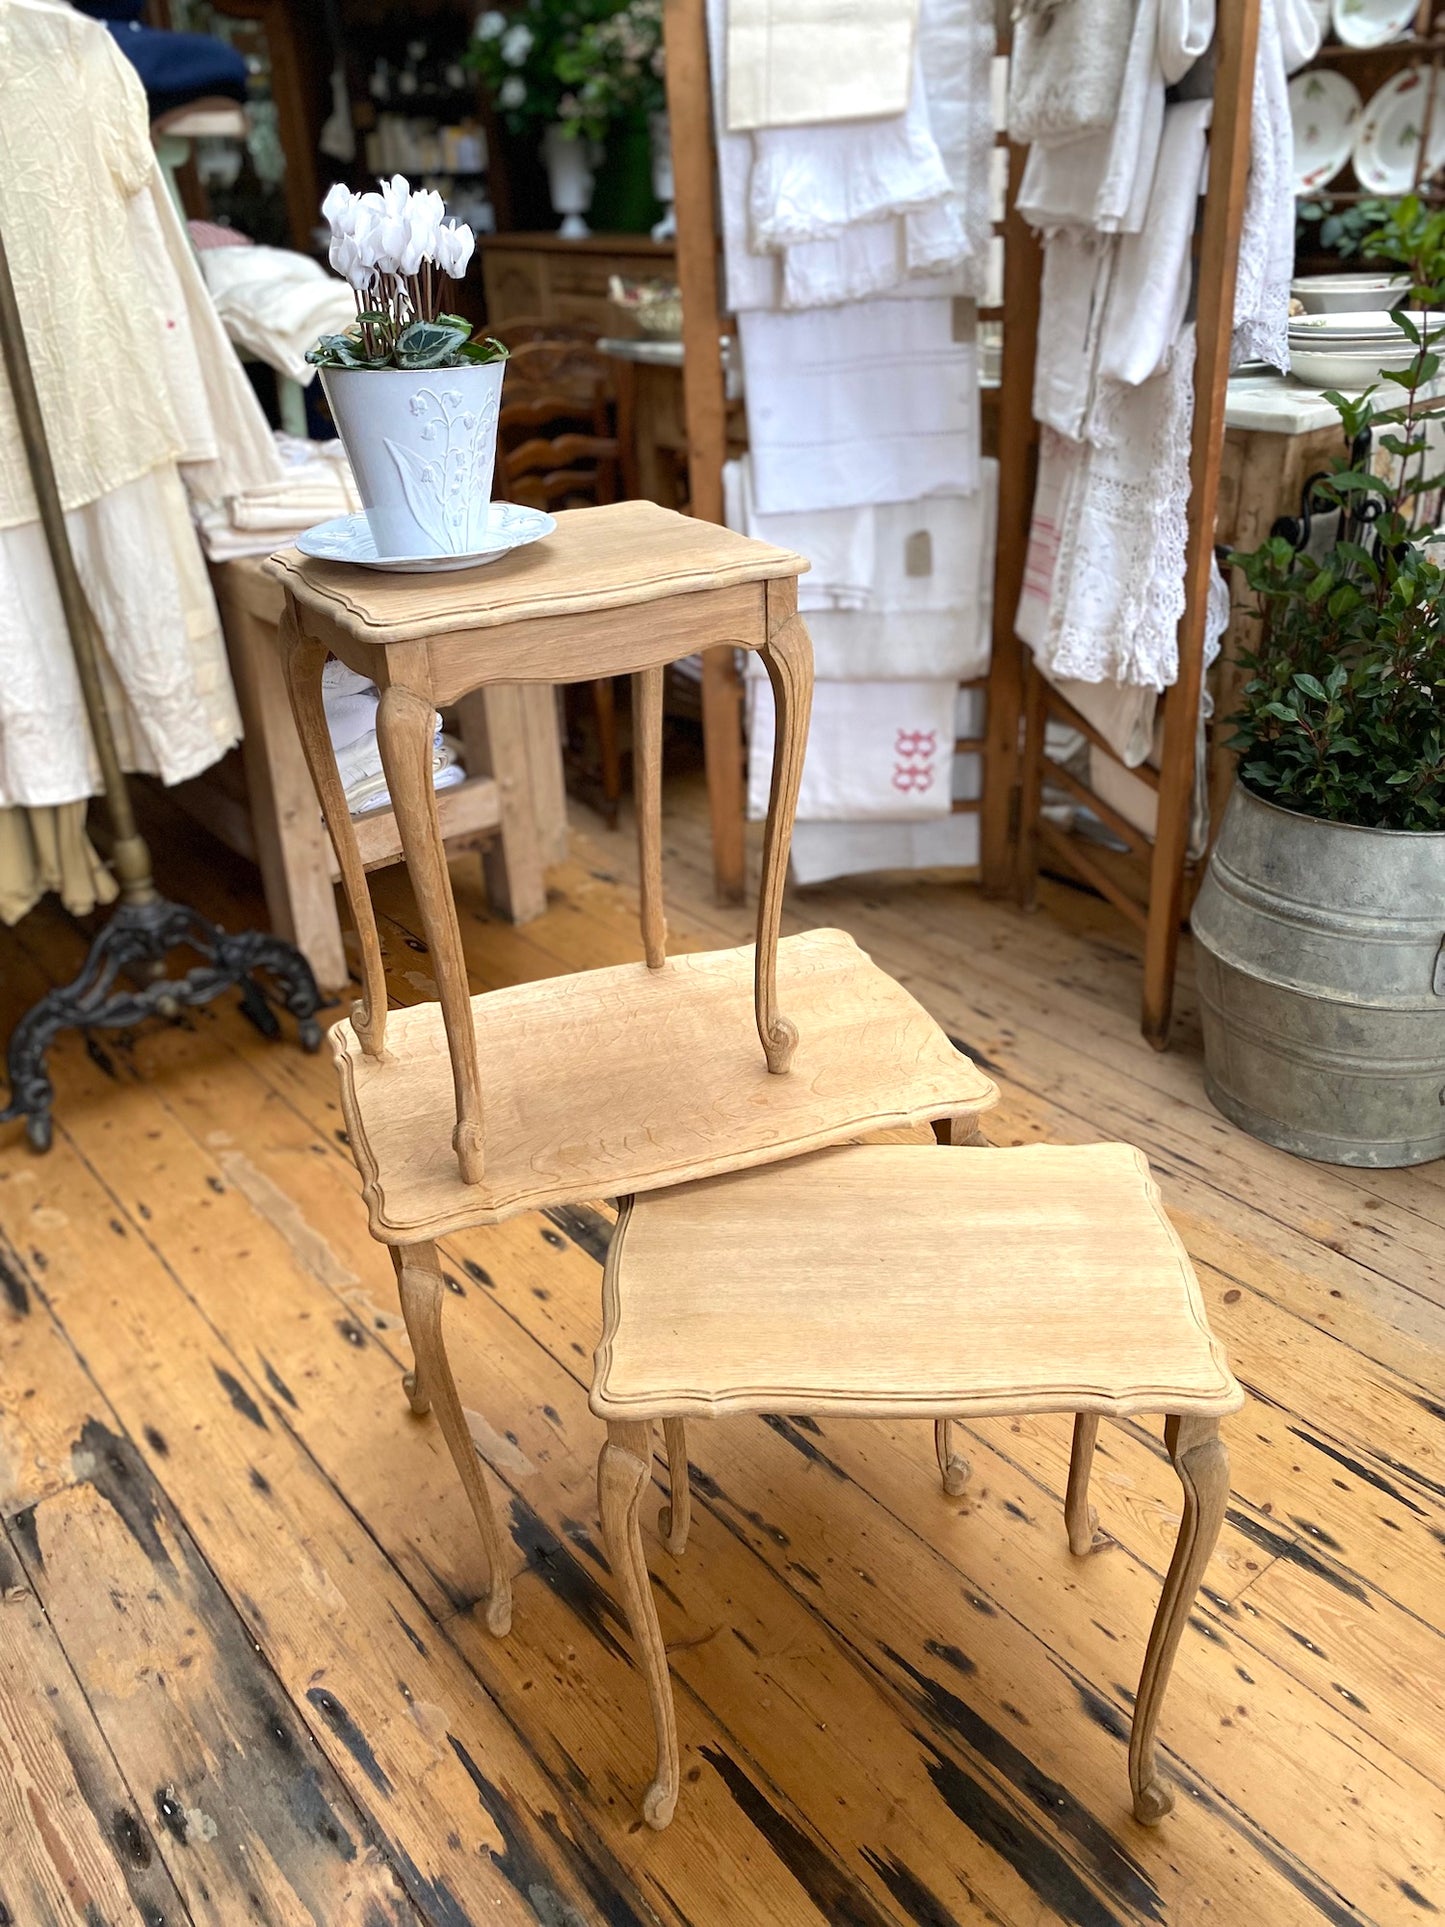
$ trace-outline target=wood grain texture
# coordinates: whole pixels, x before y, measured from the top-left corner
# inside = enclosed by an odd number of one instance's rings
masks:
[[[321,805],[345,891],[360,951],[363,994],[352,1007],[351,1023],[363,1048],[376,1057],[384,1050],[387,996],[374,914],[367,889],[363,861],[341,781],[322,702],[322,671],[328,654],[324,645],[301,630],[294,607],[288,602],[280,616],[279,639],[294,719],[317,798]]]
[[[796,609],[796,587],[791,582],[768,593],[768,637],[760,653],[773,693],[775,709],[775,738],[758,905],[758,937],[755,954],[755,989],[758,1027],[770,1072],[779,1076],[789,1071],[798,1042],[798,1026],[779,1011],[777,996],[777,949],[791,835],[807,743],[813,687],[813,657],[810,636]]]
[[[634,964],[517,986],[472,999],[471,1012],[487,1095],[484,1179],[473,1186],[460,1181],[450,1147],[451,1081],[445,1034],[436,1005],[394,1012],[384,1062],[369,1059],[345,1021],[329,1033],[341,1079],[342,1106],[374,1233],[386,1242],[407,1244],[534,1207],[643,1190],[776,1159],[888,1125],[986,1109],[995,1088],[949,1041],[919,1006],[839,932],[813,931],[779,944],[779,998],[791,1011],[801,1039],[788,1077],[770,1076],[757,1048],[753,1014],[754,948],[669,958],[660,970]]]
[[[660,969],[666,960],[666,925],[664,907],[662,856],[662,798],[663,668],[643,670],[633,678],[634,777],[635,812],[637,821],[640,909],[644,954],[649,968]]]
[[[408,874],[417,898],[436,977],[439,1010],[447,1039],[453,1089],[451,1143],[463,1183],[477,1185],[484,1175],[485,1130],[481,1076],[473,1035],[464,959],[432,780],[432,755],[436,718],[430,694],[393,682],[381,690],[377,720],[377,738],[388,789],[393,801]]]
[[[648,502],[636,501],[559,512],[555,534],[478,569],[431,575],[396,576],[315,561],[294,548],[278,551],[267,564],[303,607],[325,616],[362,643],[387,644],[635,606],[694,593],[798,575],[808,568],[805,558]]]
[[[631,1199],[609,1247],[592,1407],[600,1418],[715,1416],[732,1411],[941,1418],[1016,1411],[1229,1413],[1244,1399],[1209,1328],[1195,1274],[1140,1152],[1123,1145],[972,1150],[892,1145],[847,1147]]]
[[[150,1822],[117,1769],[64,1652],[4,1531],[0,1527],[0,1917],[23,1927],[147,1927],[192,1921],[159,1857]]]
[[[611,1212],[577,1205],[454,1234],[441,1245],[450,1359],[511,1531],[515,1628],[498,1641],[475,1608],[486,1577],[474,1523],[436,1425],[411,1420],[395,1389],[409,1356],[386,1254],[369,1239],[331,1065],[265,1043],[224,1003],[179,1026],[59,1046],[58,1150],[46,1161],[0,1135],[0,1213],[16,1278],[61,1334],[0,1360],[9,1465],[71,1482],[62,1363],[78,1349],[275,1671],[280,1689],[339,1769],[415,1907],[432,1924],[510,1919],[706,1927],[955,1927],[1149,1927],[1207,1919],[1218,1927],[1404,1927],[1445,1910],[1441,1599],[1445,1182],[1435,1170],[1361,1174],[1300,1164],[1231,1130],[1204,1101],[1187,938],[1174,1051],[1156,1056],[1137,1034],[1138,952],[1110,910],[1046,878],[1036,919],[925,874],[810,889],[784,908],[783,930],[845,926],[1002,1088],[987,1131],[997,1145],[1127,1138],[1147,1150],[1237,1373],[1258,1396],[1228,1431],[1234,1491],[1205,1584],[1180,1640],[1157,1749],[1179,1810],[1159,1829],[1134,1823],[1125,1765],[1131,1699],[1182,1509],[1180,1480],[1143,1423],[1100,1424],[1092,1491],[1114,1546],[1077,1563],[1060,1523],[1071,1449],[1067,1416],[961,1421],[953,1434],[976,1468],[961,1499],[942,1497],[926,1422],[745,1419],[691,1427],[692,1515],[688,1554],[675,1561],[641,1524],[675,1690],[683,1795],[666,1833],[639,1825],[632,1802],[651,1772],[652,1722],[601,1545],[594,1480],[600,1431],[585,1402]],[[475,865],[454,873],[472,989],[641,959],[632,843],[577,811],[574,859],[554,872],[547,915],[520,931],[490,913]],[[674,953],[746,942],[752,915],[717,906],[702,779],[669,775],[665,846]],[[260,920],[255,874],[144,789],[145,825],[179,893],[221,919]],[[53,904],[0,935],[0,1022],[78,966],[85,940]],[[418,914],[399,868],[374,880],[388,989],[399,1006],[432,996]],[[392,1782],[381,1791],[307,1694],[330,1694]],[[257,1402],[264,1433],[229,1401],[215,1363]],[[106,1794],[92,1804],[106,1842],[113,1806]],[[745,995],[739,1033],[756,1054]]]

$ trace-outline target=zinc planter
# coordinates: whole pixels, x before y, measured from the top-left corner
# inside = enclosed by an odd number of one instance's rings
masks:
[[[1376,830],[1314,819],[1277,807],[1236,784],[1192,916],[1202,1008],[1207,1092],[1224,1115],[1256,1137],[1300,1156],[1353,1166],[1400,1167],[1445,1155],[1445,833]]]
[[[321,381],[355,477],[378,554],[388,558],[473,553],[484,545],[491,497],[504,361],[430,370],[321,368]]]

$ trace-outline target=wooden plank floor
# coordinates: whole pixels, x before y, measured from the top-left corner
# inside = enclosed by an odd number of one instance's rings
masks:
[[[1156,1057],[1137,1036],[1138,961],[1111,913],[1057,884],[1032,919],[943,880],[910,880],[797,892],[787,927],[840,924],[906,983],[1002,1084],[994,1141],[1129,1139],[1150,1154],[1251,1403],[1226,1429],[1234,1460],[1228,1522],[1181,1652],[1160,1735],[1179,1808],[1155,1833],[1128,1816],[1125,1753],[1130,1699],[1181,1500],[1156,1438],[1142,1424],[1105,1428],[1094,1493],[1114,1547],[1080,1565],[1069,1558],[1061,1518],[1066,1420],[970,1426],[974,1482],[961,1501],[940,1494],[927,1426],[750,1421],[692,1427],[699,1516],[685,1561],[649,1544],[686,1756],[678,1820],[660,1837],[637,1822],[651,1728],[598,1543],[593,1483],[598,1431],[584,1404],[610,1213],[600,1202],[446,1240],[451,1344],[476,1440],[508,1505],[517,1574],[514,1633],[497,1642],[475,1615],[481,1560],[434,1421],[410,1418],[397,1381],[408,1358],[387,1254],[369,1241],[328,1062],[261,1039],[230,1006],[170,1028],[59,1046],[56,1148],[33,1158],[12,1126],[0,1137],[0,1924],[72,1923],[623,1924],[882,1927],[1432,1922],[1445,1900],[1445,1171],[1352,1174],[1291,1161],[1234,1132],[1204,1101],[1187,954],[1177,1049]],[[487,915],[473,859],[454,866],[477,987],[639,957],[632,845],[580,816],[572,861],[555,873],[548,915],[519,932]],[[702,949],[747,938],[748,915],[712,906],[699,784],[671,783],[665,844],[673,945]],[[165,883],[236,927],[259,917],[254,875],[154,798],[147,809]],[[79,963],[84,940],[52,903],[0,938],[0,1025]],[[434,990],[404,876],[376,878],[392,993],[404,1003]]]

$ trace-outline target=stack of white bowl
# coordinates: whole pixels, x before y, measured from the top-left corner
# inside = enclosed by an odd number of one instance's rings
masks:
[[[1394,320],[1390,308],[1408,292],[1408,279],[1365,274],[1310,277],[1295,282],[1292,291],[1298,303],[1314,311],[1291,315],[1289,326],[1291,369],[1297,379],[1316,389],[1360,390],[1378,382],[1386,371],[1404,372],[1415,358],[1416,345]],[[1415,312],[1410,317],[1420,329],[1440,329],[1445,317]]]

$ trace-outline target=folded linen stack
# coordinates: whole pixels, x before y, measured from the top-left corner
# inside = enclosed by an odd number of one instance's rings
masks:
[[[227,334],[242,354],[262,361],[286,377],[306,386],[317,372],[305,359],[306,350],[323,334],[345,331],[355,319],[355,302],[349,286],[309,257],[291,250],[258,246],[209,248],[198,254],[203,275]]]
[[[707,0],[714,75],[725,81],[715,102],[728,304],[737,314],[748,403],[750,454],[725,473],[730,525],[808,556],[814,566],[799,588],[815,646],[816,690],[794,842],[794,875],[808,881],[861,868],[976,861],[977,820],[950,814],[955,785],[976,789],[979,774],[954,756],[959,683],[987,666],[997,470],[980,459],[975,305],[989,268],[993,0],[881,0],[864,8],[820,0]],[[765,814],[772,755],[772,692],[748,657],[749,813]],[[784,60],[783,50],[800,44],[807,58]]]
[[[279,433],[274,437],[282,468],[279,481],[252,487],[195,511],[198,531],[210,561],[221,562],[245,556],[267,555],[316,522],[358,511],[362,504],[340,441],[318,443]]]
[[[322,683],[323,703],[329,732],[348,807],[353,816],[363,816],[390,806],[376,730],[379,695],[376,685],[333,658],[324,665]],[[442,731],[440,714],[436,718],[432,769],[434,788],[439,791],[467,780],[459,745]]]

